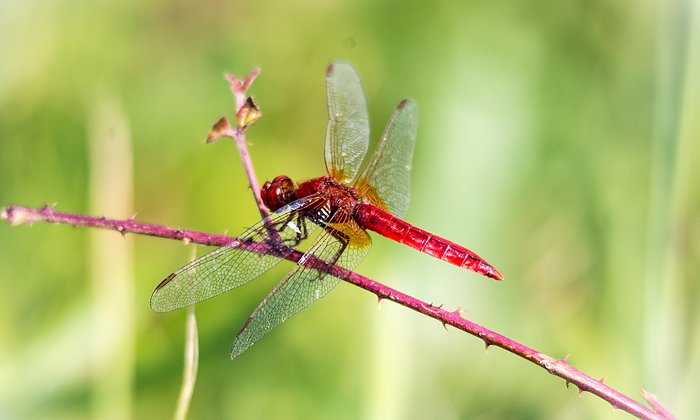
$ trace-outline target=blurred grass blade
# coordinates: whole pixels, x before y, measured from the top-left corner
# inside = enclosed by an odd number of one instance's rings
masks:
[[[176,410],[174,417],[175,420],[182,420],[186,419],[189,409],[196,382],[198,367],[198,360],[199,356],[197,327],[194,306],[189,306],[186,321],[186,339],[185,344],[183,377]]]
[[[684,272],[684,244],[689,212],[688,201],[691,191],[692,143],[693,128],[697,121],[697,99],[692,96],[697,84],[697,52],[693,50],[692,3],[678,2],[660,6],[659,21],[657,71],[651,179],[646,289],[646,363],[647,379],[644,384],[667,402],[671,411],[677,412],[683,378],[687,373],[686,361],[691,357],[685,344],[685,335],[691,333],[689,314],[689,301],[685,298],[691,290],[687,289]]]
[[[93,414],[96,419],[122,419],[131,417],[135,338],[134,323],[134,295],[131,240],[107,231],[91,230],[91,262],[93,290],[94,352],[92,371],[94,387],[93,402]],[[90,148],[90,185],[91,213],[129,216],[132,212],[132,154],[127,119],[119,101],[108,95],[99,95],[95,101],[95,110],[90,120],[89,144]]]
[[[681,332],[687,345],[682,347],[686,352],[680,355],[683,363],[678,381],[679,391],[675,401],[671,400],[679,417],[700,412],[700,401],[697,397],[700,384],[700,309],[698,304],[697,283],[698,274],[689,257],[689,249],[697,248],[698,235],[693,233],[693,217],[700,199],[700,33],[700,2],[693,2],[688,13],[688,38],[679,127],[675,180],[670,229],[675,237],[669,255],[672,267],[678,278],[680,293],[680,301],[672,308],[683,317],[685,330]]]

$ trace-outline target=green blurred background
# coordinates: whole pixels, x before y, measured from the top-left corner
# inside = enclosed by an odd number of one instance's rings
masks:
[[[465,317],[557,358],[566,357],[576,367],[637,399],[640,386],[655,394],[682,419],[700,413],[700,322],[698,274],[700,267],[700,127],[700,4],[690,1],[435,2],[157,1],[1,0],[0,9],[0,204],[56,205],[58,210],[126,218],[136,212],[139,220],[213,232],[237,234],[259,218],[233,143],[202,144],[209,128],[222,114],[232,115],[233,101],[222,73],[245,74],[256,65],[264,71],[251,89],[265,117],[249,132],[250,150],[261,182],[283,173],[299,181],[323,174],[323,140],[326,121],[324,69],[330,61],[341,58],[354,64],[363,78],[375,140],[399,99],[414,98],[421,110],[408,221],[472,248],[499,268],[507,279],[498,284],[375,236],[373,251],[357,271],[447,309],[463,308]],[[196,306],[200,333],[200,370],[191,408],[191,418],[484,418],[627,418],[603,401],[575,389],[537,367],[494,347],[485,353],[482,341],[405,309],[346,284],[289,321],[233,362],[227,357],[230,344],[241,323],[290,265],[284,263],[252,284]],[[44,224],[12,226],[0,222],[0,418],[169,418],[174,411],[181,380],[185,312],[157,314],[149,310],[149,293],[162,278],[192,258],[192,247],[172,241]]]

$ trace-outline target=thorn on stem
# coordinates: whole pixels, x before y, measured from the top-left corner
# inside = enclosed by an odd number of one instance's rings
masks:
[[[492,343],[485,339],[484,338],[484,343],[485,347],[484,348],[485,352],[488,352],[489,348],[492,344]]]
[[[423,307],[426,308],[424,309],[431,313],[436,313],[438,308],[440,307],[436,307],[432,302],[426,305],[424,303]]]
[[[570,355],[571,354],[568,354],[559,361],[567,365],[570,363],[568,363],[568,359]]]
[[[673,419],[675,418],[667,408],[663,406],[655,395],[643,389],[639,389],[641,394],[645,400],[651,407],[654,411],[660,415],[662,419]]]
[[[184,244],[185,245],[189,245],[191,242],[192,241],[191,238],[185,237],[184,236],[182,240]]]

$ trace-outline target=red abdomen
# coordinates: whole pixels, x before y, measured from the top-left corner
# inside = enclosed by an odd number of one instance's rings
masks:
[[[379,208],[369,204],[360,204],[355,207],[354,215],[357,222],[363,227],[395,241],[406,245],[417,250],[457,266],[466,268],[497,280],[503,280],[502,274],[476,254],[460,245],[416,227],[401,219]]]

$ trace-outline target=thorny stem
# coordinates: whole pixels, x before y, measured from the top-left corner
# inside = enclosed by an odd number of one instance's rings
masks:
[[[654,411],[604,384],[602,380],[595,379],[569,365],[566,358],[558,360],[463,318],[459,310],[448,311],[432,304],[425,302],[356,273],[338,266],[329,267],[318,262],[315,258],[311,257],[302,264],[318,269],[322,266],[327,273],[374,294],[380,299],[387,299],[417,312],[464,331],[483,340],[487,347],[496,346],[523,358],[578,387],[579,392],[587,391],[609,402],[613,407],[621,409],[642,419],[655,419],[672,418],[662,410]],[[263,242],[241,242],[235,237],[167,227],[145,223],[137,222],[133,219],[119,220],[53,211],[48,205],[38,209],[18,206],[11,206],[4,208],[1,217],[12,224],[43,222],[116,230],[122,234],[133,233],[148,235],[212,246],[228,246],[244,248],[253,252],[270,254],[275,252],[274,248]],[[295,251],[285,259],[298,263],[303,253]]]

